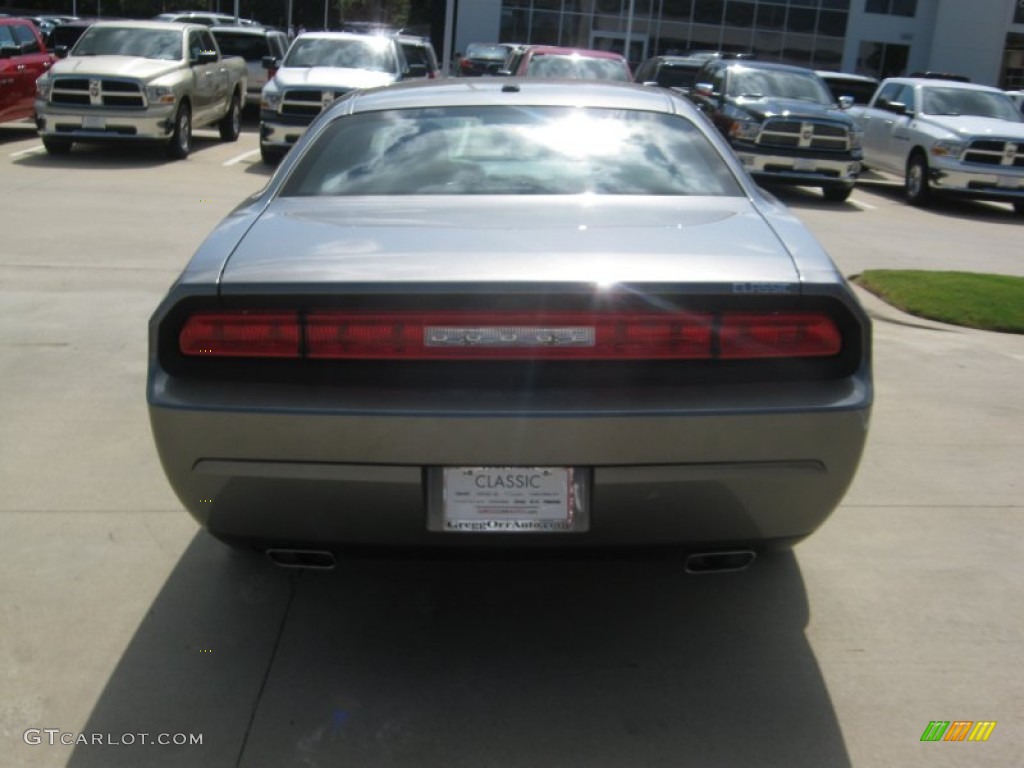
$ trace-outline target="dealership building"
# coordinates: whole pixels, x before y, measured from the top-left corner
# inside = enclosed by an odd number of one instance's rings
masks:
[[[455,51],[462,51],[468,43],[495,41],[555,45],[623,51],[628,47],[630,61],[635,65],[649,56],[696,51],[754,52],[759,59],[781,61],[819,69],[838,70],[880,77],[923,71],[938,71],[965,75],[973,81],[1013,89],[1024,88],[1024,0],[461,0],[456,7],[454,38]]]

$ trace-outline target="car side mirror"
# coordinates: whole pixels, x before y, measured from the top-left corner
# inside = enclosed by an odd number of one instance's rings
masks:
[[[0,47],[0,58],[12,58],[21,55],[21,49],[19,45],[11,44],[5,44]]]
[[[413,64],[409,64],[405,73],[405,77],[412,78],[425,78],[428,74],[428,70],[426,65],[421,63],[417,63]]]
[[[906,104],[899,102],[884,101],[880,103],[881,108],[901,116],[908,115],[909,111]]]
[[[712,83],[696,83],[692,91],[696,96],[715,101],[719,101],[721,98],[721,94],[714,91]]]
[[[841,110],[847,110],[854,106],[854,97],[847,95],[843,95],[838,98],[838,105]]]
[[[68,46],[64,45],[57,45],[53,50],[54,55],[59,59],[63,59],[67,57],[69,50]]]
[[[280,61],[277,57],[270,55],[262,57],[261,64],[263,69],[270,70],[276,70],[280,65]]]
[[[197,64],[202,65],[206,65],[216,63],[219,61],[219,55],[217,51],[208,50],[204,50],[199,52],[197,60]]]
[[[654,80],[646,80],[642,82],[642,86],[649,87],[658,87],[659,83]]]

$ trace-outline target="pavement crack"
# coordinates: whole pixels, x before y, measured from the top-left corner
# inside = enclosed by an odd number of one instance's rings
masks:
[[[240,768],[253,726],[260,702],[267,684],[277,655],[297,589],[297,583],[302,573],[294,571],[289,578],[289,591],[287,603],[283,612],[274,645],[269,657],[260,685],[251,708],[250,714],[239,750],[235,768]]]

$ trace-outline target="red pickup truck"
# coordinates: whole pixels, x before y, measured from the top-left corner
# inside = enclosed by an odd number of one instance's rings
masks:
[[[36,79],[50,68],[56,60],[55,56],[47,52],[44,42],[34,24],[28,19],[0,17],[0,122],[16,120],[32,117],[34,105]]]

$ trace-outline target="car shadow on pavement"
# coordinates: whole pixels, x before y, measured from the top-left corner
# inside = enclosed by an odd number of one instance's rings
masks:
[[[164,146],[153,143],[123,143],[112,142],[95,144],[83,143],[75,143],[68,155],[51,155],[41,149],[37,152],[24,154],[11,161],[20,165],[64,169],[131,167],[136,168],[151,168],[188,161],[173,160],[167,157]],[[212,134],[209,137],[194,134],[190,156],[200,154],[223,143]]]
[[[69,766],[240,766],[329,765],[494,768],[509,766],[703,766],[776,765],[842,768],[851,764],[822,675],[804,633],[809,617],[805,588],[793,554],[767,555],[745,573],[687,576],[678,561],[343,560],[333,572],[276,571],[262,557],[229,551],[201,532],[191,543],[138,628],[81,732],[126,741],[120,735],[203,734],[202,746],[142,746],[79,745],[73,751]]]
[[[849,201],[837,202],[829,201],[824,198],[820,189],[794,186],[768,186],[763,189],[789,207],[818,208],[839,213],[856,214],[862,214],[862,210]]]
[[[859,186],[893,202],[920,211],[949,218],[953,217],[973,221],[984,221],[1009,226],[1017,226],[1024,222],[1024,217],[1016,214],[1011,205],[940,195],[933,195],[926,206],[913,208],[906,202],[902,185],[870,181],[859,183]]]

